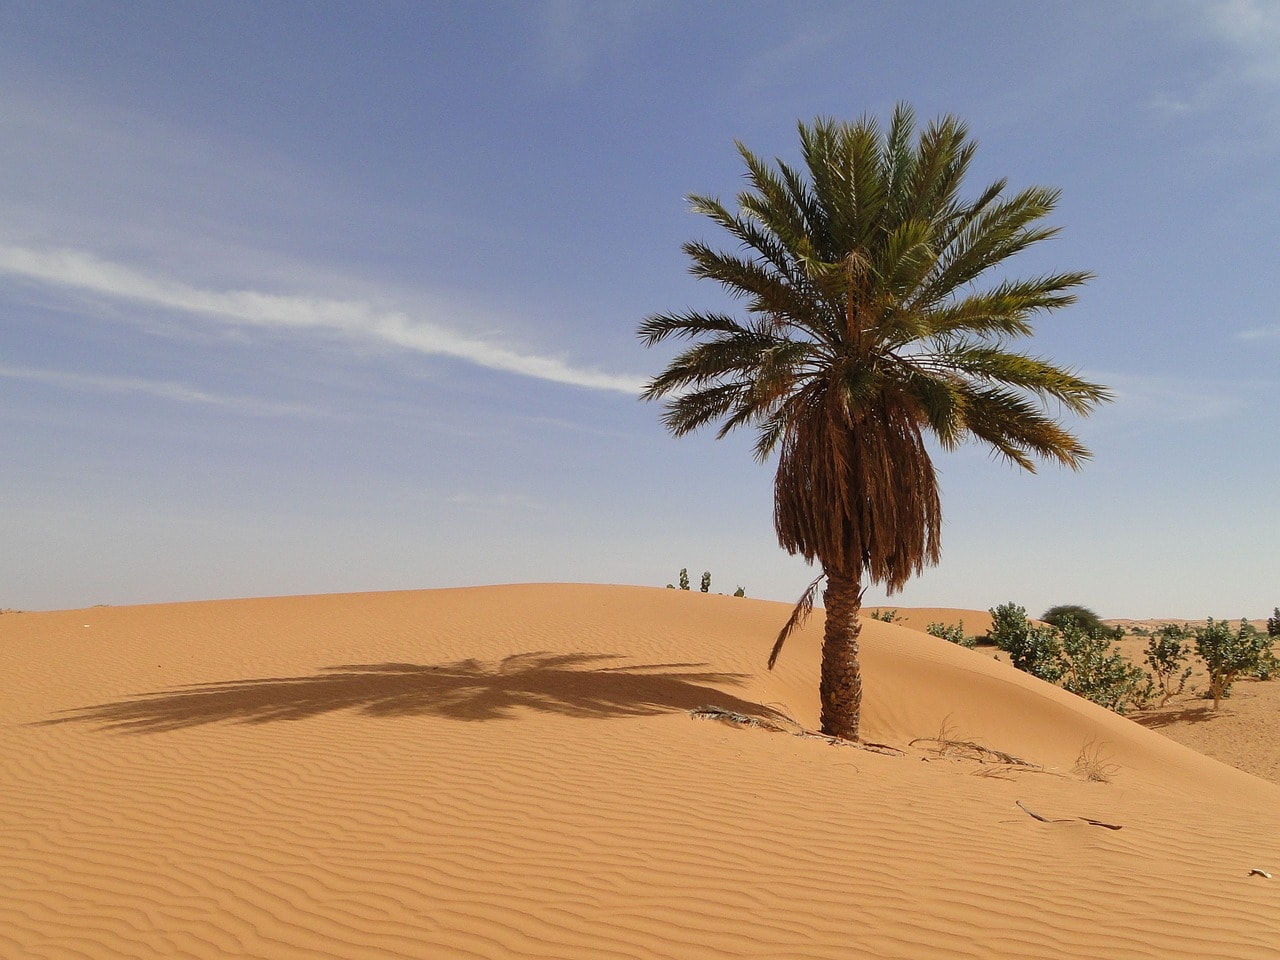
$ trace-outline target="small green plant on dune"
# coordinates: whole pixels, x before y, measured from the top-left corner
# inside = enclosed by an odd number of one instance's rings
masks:
[[[986,636],[999,649],[1008,654],[1013,666],[1051,683],[1057,683],[1062,676],[1061,645],[1054,628],[1035,625],[1027,618],[1025,608],[1010,602],[989,610],[993,623]]]
[[[1174,696],[1182,693],[1192,672],[1192,666],[1186,665],[1191,655],[1190,635],[1184,626],[1170,624],[1162,627],[1149,637],[1145,649],[1145,658],[1152,680],[1153,695],[1158,694],[1160,698],[1158,706],[1163,706]]]
[[[1205,626],[1195,630],[1196,651],[1205,664],[1209,675],[1209,689],[1206,695],[1213,699],[1214,709],[1218,711],[1222,699],[1229,697],[1232,684],[1240,676],[1256,669],[1271,646],[1271,639],[1242,618],[1238,629],[1233,631],[1228,621],[1216,621],[1209,617]]]
[[[1059,682],[1063,688],[1122,715],[1131,706],[1144,706],[1150,696],[1152,688],[1146,673],[1141,667],[1129,663],[1114,646],[1110,631],[1103,625],[1089,631],[1068,617],[1063,621],[1059,632],[1061,673]]]
[[[681,568],[679,575],[679,590],[689,591],[691,586],[687,568]],[[701,578],[700,591],[705,594],[710,592],[712,577],[710,571],[704,571]],[[746,597],[745,589],[739,585],[732,596],[739,597]],[[669,583],[665,585],[667,589],[676,589],[675,585]]]
[[[1280,640],[1280,606],[1274,609],[1273,616],[1267,619],[1267,635],[1274,641]]]
[[[934,636],[969,649],[975,648],[977,644],[976,637],[965,636],[962,620],[954,625],[949,625],[938,622],[933,622],[927,625],[926,632]]]
[[[1031,628],[1031,623],[1027,617],[1025,608],[1010,601],[988,610],[992,618],[992,625],[987,632],[987,639],[994,645],[1001,649],[1005,649],[1006,644],[1023,634]]]
[[[882,610],[874,610],[870,612],[870,618],[887,623],[892,623],[899,619],[899,611],[895,609]]]

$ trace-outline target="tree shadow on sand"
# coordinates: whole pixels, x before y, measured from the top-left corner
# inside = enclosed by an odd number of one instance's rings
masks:
[[[1220,711],[1215,711],[1211,703],[1202,706],[1198,705],[1171,710],[1134,715],[1132,719],[1138,724],[1153,729],[1158,729],[1181,723],[1200,723],[1210,721],[1223,715]]]
[[[708,704],[762,718],[774,718],[771,708],[735,697],[714,685],[740,685],[746,675],[697,670],[706,664],[605,665],[622,658],[612,654],[531,652],[515,654],[491,663],[470,659],[434,665],[390,663],[328,667],[313,676],[251,679],[194,685],[143,694],[128,699],[70,710],[36,725],[93,722],[111,730],[136,733],[161,732],[219,722],[256,724],[301,719],[349,709],[372,717],[435,716],[464,721],[494,720],[512,716],[518,707],[573,717],[640,717],[691,709]]]

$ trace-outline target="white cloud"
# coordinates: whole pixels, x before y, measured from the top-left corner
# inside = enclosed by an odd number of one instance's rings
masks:
[[[427,355],[449,356],[487,368],[562,384],[637,395],[643,387],[642,379],[576,368],[559,359],[520,352],[495,343],[466,337],[437,324],[416,320],[401,311],[379,309],[365,302],[308,295],[285,295],[249,290],[215,291],[152,275],[75,250],[35,250],[14,246],[0,246],[0,271],[46,286],[130,301],[160,309],[198,316],[239,327],[326,333]]]
[[[126,394],[140,394],[183,403],[214,406],[250,415],[283,416],[320,416],[320,411],[304,405],[277,403],[254,398],[229,396],[210,393],[176,381],[160,381],[141,378],[112,377],[72,372],[7,366],[0,366],[0,378],[39,383],[64,389],[103,393]]]
[[[1241,73],[1254,80],[1269,83],[1280,83],[1280,4],[1270,0],[1221,0],[1210,4],[1206,10],[1206,19],[1210,28],[1218,37],[1232,46],[1239,56]]]
[[[1235,416],[1245,409],[1261,388],[1259,384],[1249,382],[1196,380],[1155,375],[1121,374],[1099,374],[1094,378],[1110,386],[1115,396],[1115,403],[1104,408],[1099,415],[1142,419],[1181,424],[1205,423]]]
[[[1274,339],[1280,339],[1280,326],[1273,326],[1269,327],[1254,328],[1241,331],[1235,334],[1234,339],[1239,341],[1250,342]]]
[[[1162,92],[1151,99],[1150,107],[1171,114],[1183,114],[1216,109],[1224,102],[1238,99],[1252,90],[1264,96],[1258,107],[1272,114],[1276,87],[1280,86],[1280,4],[1272,0],[1185,0],[1181,5],[1158,8],[1163,12],[1173,11],[1181,23],[1181,32],[1198,46],[1207,40],[1217,48],[1216,64],[1187,81],[1180,93]]]

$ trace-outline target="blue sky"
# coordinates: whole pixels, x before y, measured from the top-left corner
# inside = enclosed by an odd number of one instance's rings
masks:
[[[1014,273],[1082,269],[1098,274],[1073,307],[1041,320],[1032,348],[1113,387],[1118,401],[1076,427],[1096,456],[1084,471],[1022,474],[975,447],[940,456],[945,522],[942,562],[891,600],[901,606],[1087,603],[1105,616],[1265,616],[1280,600],[1279,469],[1280,4],[1272,2],[924,3],[100,3],[44,1],[6,5],[0,39],[0,523],[0,607],[38,608],[543,580],[667,584],[681,567],[714,573],[713,590],[792,601],[813,573],[778,548],[771,524],[771,467],[751,460],[748,437],[671,439],[635,391],[671,354],[641,348],[634,329],[650,312],[727,305],[719,290],[689,278],[680,243],[720,237],[684,201],[693,192],[732,197],[742,181],[734,137],[762,155],[795,158],[797,119],[880,115],[905,99],[923,119],[954,112],[979,140],[971,190],[997,178],[1061,188],[1060,236],[1013,262]]]

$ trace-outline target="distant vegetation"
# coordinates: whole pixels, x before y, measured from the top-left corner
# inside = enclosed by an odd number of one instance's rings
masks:
[[[703,571],[700,583],[700,592],[709,594],[713,576],[709,571]],[[691,589],[689,576],[687,568],[682,568],[679,573],[679,589],[687,591]],[[746,597],[745,590],[742,586],[738,586],[732,595],[736,597]],[[675,585],[668,583],[666,589],[676,589]]]
[[[1043,626],[1027,619],[1025,608],[1010,602],[991,609],[992,625],[986,638],[1008,655],[1013,666],[1117,712],[1167,703],[1172,697],[1182,693],[1193,671],[1188,662],[1194,650],[1209,675],[1209,689],[1206,693],[1217,710],[1236,679],[1244,676],[1267,681],[1280,671],[1272,645],[1280,638],[1280,608],[1276,608],[1265,635],[1244,618],[1234,631],[1228,622],[1208,619],[1204,626],[1193,629],[1170,624],[1149,635],[1144,653],[1147,669],[1129,662],[1113,644],[1124,636],[1123,628],[1108,628],[1087,606],[1067,605],[1053,607],[1042,616]]]
[[[964,635],[963,620],[954,625],[949,625],[938,622],[933,622],[927,625],[926,630],[931,635],[969,649],[976,648],[978,638]]]
[[[1088,607],[1073,604],[1053,606],[1041,616],[1040,620],[1062,630],[1069,622],[1088,632],[1107,632],[1116,640],[1122,639],[1124,632],[1122,628],[1107,628],[1096,613]]]

